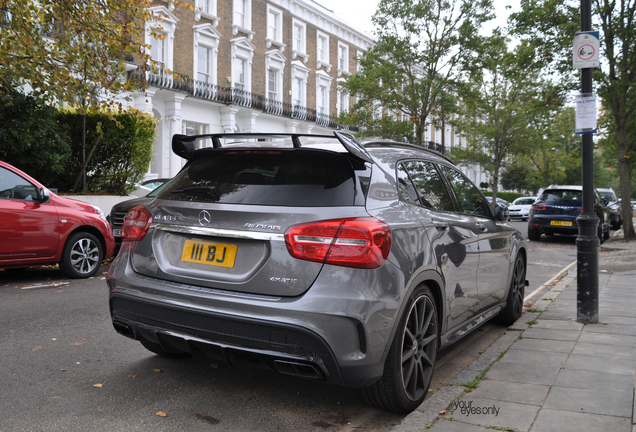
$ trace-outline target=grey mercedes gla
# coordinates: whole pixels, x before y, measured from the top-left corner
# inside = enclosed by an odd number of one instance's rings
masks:
[[[114,329],[159,355],[176,358],[189,356],[232,364],[270,368],[282,374],[361,388],[364,398],[375,407],[398,412],[412,411],[427,395],[438,349],[453,343],[493,317],[509,325],[522,314],[527,258],[526,246],[520,233],[508,222],[507,208],[491,207],[479,189],[442,154],[413,145],[387,141],[360,142],[347,133],[337,131],[332,135],[280,134],[220,134],[173,137],[173,151],[188,162],[152,201],[129,211],[122,228],[122,248],[108,271],[109,303]]]

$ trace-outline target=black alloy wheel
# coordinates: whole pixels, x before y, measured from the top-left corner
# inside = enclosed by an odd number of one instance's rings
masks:
[[[525,285],[526,265],[522,256],[518,255],[515,261],[512,278],[507,298],[506,305],[501,311],[497,317],[497,321],[506,325],[511,325],[522,315],[525,292]]]
[[[437,309],[433,295],[428,287],[422,286],[415,290],[410,299],[388,355],[383,377],[371,387],[363,389],[364,395],[367,402],[376,407],[386,410],[397,412],[409,412],[416,408],[422,403],[428,392],[433,372],[438,346],[439,331]]]

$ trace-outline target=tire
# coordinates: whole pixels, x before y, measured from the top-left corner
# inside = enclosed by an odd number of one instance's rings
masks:
[[[399,413],[408,413],[418,407],[423,401],[428,393],[436,358],[439,340],[439,328],[437,308],[434,298],[429,288],[424,285],[416,289],[410,297],[404,313],[399,321],[399,325],[387,357],[382,378],[371,386],[363,389],[363,396],[367,403],[378,408]]]
[[[506,305],[496,317],[496,321],[505,325],[511,325],[521,316],[523,309],[523,304],[525,292],[526,263],[521,255],[517,255],[514,265],[512,278],[506,301]]]
[[[94,235],[87,232],[75,232],[67,239],[59,265],[64,274],[70,278],[86,278],[94,276],[100,268],[104,255],[102,245]]]
[[[171,358],[176,359],[182,359],[186,358],[191,357],[189,353],[178,351],[168,351],[164,350],[160,344],[148,341],[139,341],[145,348],[154,353],[163,357]]]
[[[528,228],[528,239],[532,241],[540,241],[541,234],[538,229]]]

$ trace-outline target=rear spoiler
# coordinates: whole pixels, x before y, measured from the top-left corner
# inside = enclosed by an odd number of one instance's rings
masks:
[[[293,144],[293,148],[298,148],[302,147],[300,137],[321,138],[327,138],[331,139],[335,136],[338,140],[349,153],[364,161],[374,163],[367,150],[350,134],[342,131],[334,131],[334,135],[297,134],[295,133],[234,133],[209,134],[195,135],[188,135],[174,134],[172,140],[172,149],[175,154],[187,160],[190,159],[196,150],[196,141],[202,139],[212,139],[213,148],[222,148],[220,138],[247,139],[255,140],[259,138],[291,138]]]

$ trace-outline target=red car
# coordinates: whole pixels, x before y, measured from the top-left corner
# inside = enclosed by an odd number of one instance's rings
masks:
[[[99,269],[103,260],[113,255],[115,243],[111,228],[101,209],[90,204],[56,195],[30,176],[7,163],[0,161],[0,268],[23,268],[36,265],[59,264],[60,268],[68,278],[84,278],[93,276]]]

